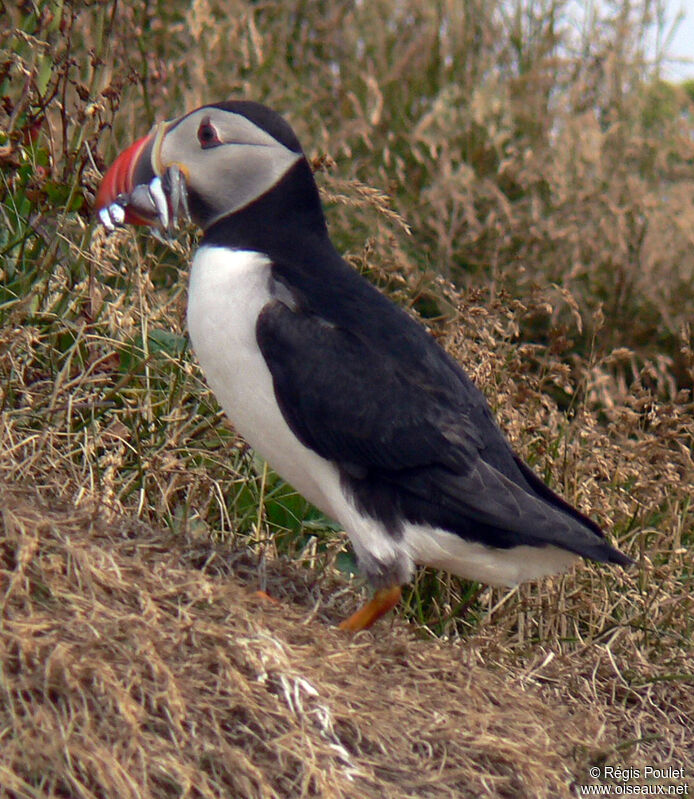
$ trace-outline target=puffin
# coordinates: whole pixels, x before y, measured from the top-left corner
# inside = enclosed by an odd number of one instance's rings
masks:
[[[633,561],[609,543],[601,527],[550,489],[516,453],[494,419],[486,399],[461,367],[419,322],[385,296],[341,257],[331,240],[313,172],[294,131],[280,114],[257,102],[234,100],[206,105],[158,125],[119,155],[98,187],[94,208],[108,232],[126,224],[147,225],[171,237],[182,217],[188,218],[203,231],[190,268],[187,323],[193,349],[208,383],[237,432],[297,491],[346,530],[362,573],[374,589],[373,597],[339,626],[348,631],[364,630],[395,606],[418,565],[434,567],[477,582],[506,587],[565,571],[578,558],[626,566]]]

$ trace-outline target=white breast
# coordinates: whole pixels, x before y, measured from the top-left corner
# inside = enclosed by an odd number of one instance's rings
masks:
[[[190,281],[188,311],[188,327],[194,349],[209,384],[237,431],[287,480],[311,501],[327,513],[331,512],[322,481],[337,482],[336,467],[301,444],[288,427],[276,402],[271,375],[256,341],[256,321],[263,307],[273,299],[270,290],[270,260],[258,253],[249,251],[231,251],[222,247],[201,247],[193,260]]]

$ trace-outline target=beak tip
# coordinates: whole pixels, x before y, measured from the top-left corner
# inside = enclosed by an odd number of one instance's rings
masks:
[[[134,188],[134,174],[151,136],[150,134],[136,141],[120,154],[106,172],[98,188],[94,204],[94,209],[103,220],[102,211],[117,202],[123,195],[128,196]],[[130,218],[126,207],[124,221],[138,224],[141,220]]]

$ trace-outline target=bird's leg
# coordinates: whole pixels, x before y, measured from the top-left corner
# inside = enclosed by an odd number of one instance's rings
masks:
[[[276,605],[280,604],[280,600],[268,594],[266,591],[260,589],[255,591],[253,595],[259,599]]]
[[[397,605],[401,597],[401,588],[400,585],[377,590],[371,600],[347,619],[339,624],[339,629],[354,632],[369,628],[376,621]]]

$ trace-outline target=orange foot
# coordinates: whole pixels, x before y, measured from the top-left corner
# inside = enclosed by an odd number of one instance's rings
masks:
[[[258,590],[254,592],[254,596],[258,598],[276,605],[280,604],[279,600],[273,597],[266,592],[262,590]]]
[[[390,588],[377,590],[372,599],[350,617],[339,624],[339,629],[354,632],[369,628],[376,621],[397,605],[401,597],[401,586],[395,586]]]

